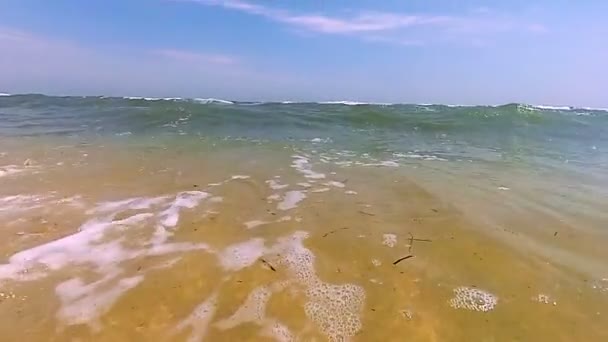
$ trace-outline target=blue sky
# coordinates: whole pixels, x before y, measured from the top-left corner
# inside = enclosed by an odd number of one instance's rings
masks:
[[[542,104],[608,107],[608,1],[597,0],[481,1],[416,0],[384,1],[194,0],[107,0],[103,1],[59,0],[2,0],[0,6],[0,92],[90,95],[212,97],[242,100],[353,100],[383,102],[483,104],[518,102]]]

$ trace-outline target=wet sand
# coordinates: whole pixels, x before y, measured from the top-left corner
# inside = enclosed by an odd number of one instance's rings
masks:
[[[533,177],[510,174],[508,186],[465,177],[441,162],[423,161],[400,167],[383,166],[336,165],[308,151],[250,146],[195,147],[186,144],[170,148],[145,145],[92,144],[64,145],[34,141],[30,144],[5,142],[0,166],[14,166],[0,178],[0,317],[0,331],[5,341],[273,341],[349,341],[604,341],[608,339],[608,279],[605,244],[608,239],[600,228],[602,217],[583,217],[534,205]],[[457,299],[458,292],[474,296],[472,303]],[[395,260],[412,255],[394,265]]]

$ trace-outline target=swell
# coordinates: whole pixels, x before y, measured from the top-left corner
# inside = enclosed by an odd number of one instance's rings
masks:
[[[229,101],[217,99],[91,97],[59,97],[32,94],[0,97],[0,135],[89,134],[113,136],[127,134],[151,136],[162,135],[186,135],[199,137],[244,138],[268,141],[310,141],[316,138],[331,138],[333,143],[357,150],[381,151],[426,150],[437,150],[455,154],[470,155],[471,147],[498,153],[506,150],[511,158],[533,154],[540,157],[561,158],[597,153],[608,146],[608,111],[588,109],[541,107],[518,104],[509,104],[498,106],[471,106],[404,104],[377,104],[346,102],[309,103],[275,102],[262,103]]]

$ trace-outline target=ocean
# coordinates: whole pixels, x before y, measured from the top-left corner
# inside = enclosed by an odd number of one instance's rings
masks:
[[[215,99],[80,97],[0,95],[0,332],[4,341],[437,341],[608,341],[608,111],[602,109],[527,105],[473,106],[418,104],[240,102]]]

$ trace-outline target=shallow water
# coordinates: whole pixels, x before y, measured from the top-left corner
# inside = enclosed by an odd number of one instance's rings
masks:
[[[583,116],[516,106],[498,109],[425,106],[435,117],[417,116],[408,107],[295,104],[201,104],[192,102],[31,97],[9,97],[1,100],[0,177],[0,332],[6,341],[123,341],[146,340],[173,341],[295,340],[376,341],[535,341],[608,340],[608,250],[606,175],[601,174],[606,160],[604,137],[592,135],[603,129],[583,120],[605,120],[602,111]],[[504,118],[505,112],[525,108],[524,116]]]

